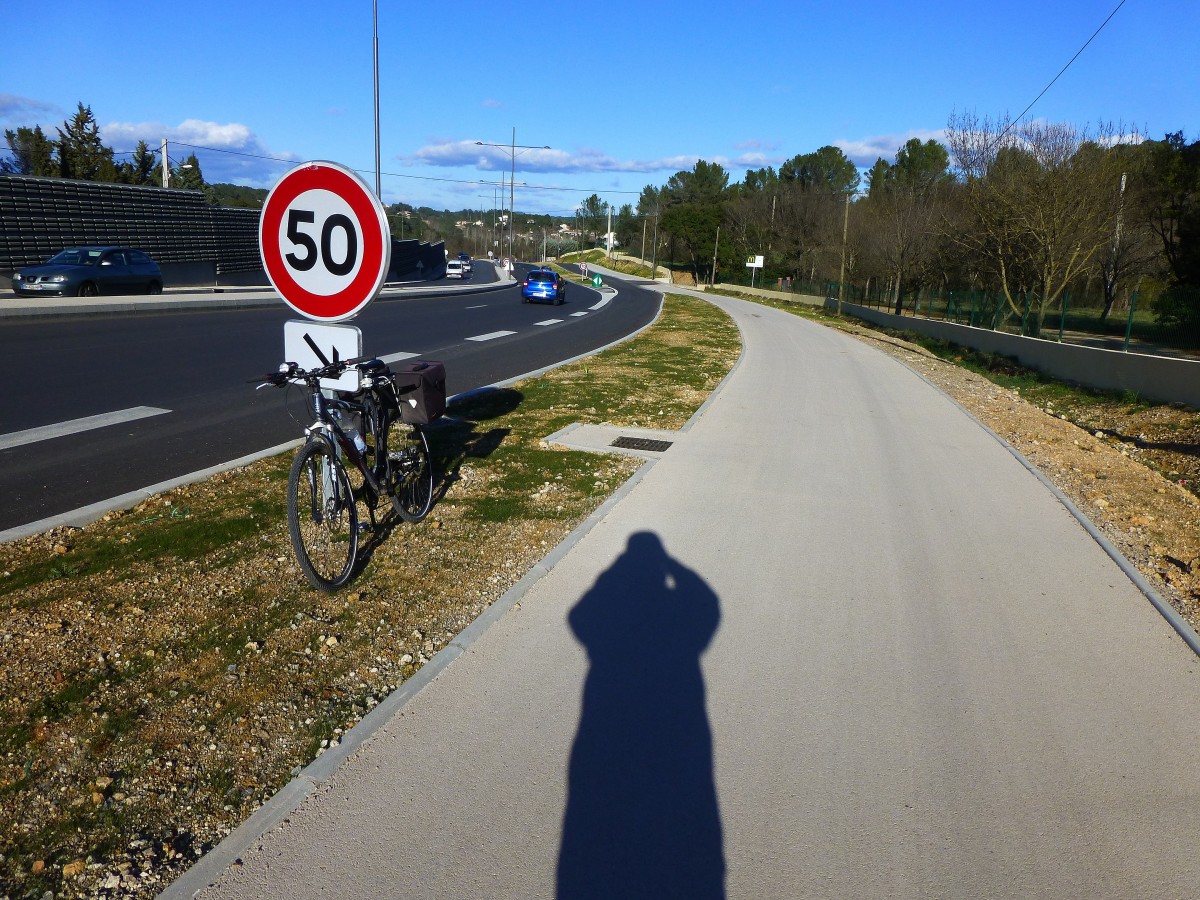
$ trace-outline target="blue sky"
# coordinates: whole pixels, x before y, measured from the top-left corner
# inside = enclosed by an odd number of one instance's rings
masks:
[[[998,3],[780,0],[559,3],[419,3],[378,0],[383,199],[441,208],[490,208],[511,152],[474,143],[511,143],[554,149],[517,151],[517,209],[567,215],[591,192],[618,206],[701,159],[722,163],[737,182],[748,168],[773,165],[828,144],[840,147],[863,169],[910,138],[939,138],[953,112],[1016,116],[1044,89],[1121,0],[1010,0]],[[196,151],[206,179],[267,187],[298,161],[326,158],[363,171],[369,185],[374,183],[372,0],[221,1],[128,8],[71,0],[19,4],[9,0],[0,16],[7,48],[0,63],[0,128],[39,124],[52,136],[81,100],[92,108],[106,143],[120,152],[144,139],[154,148],[166,136],[174,160]],[[1029,113],[1029,117],[1086,126],[1102,120],[1125,123],[1156,139],[1172,130],[1200,139],[1200,3],[1195,0],[1126,0],[1105,28]]]

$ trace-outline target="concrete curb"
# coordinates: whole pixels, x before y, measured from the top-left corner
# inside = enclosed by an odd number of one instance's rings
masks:
[[[86,298],[52,301],[52,305],[41,306],[26,298],[19,298],[15,303],[9,298],[0,302],[0,320],[21,319],[41,320],[47,317],[89,315],[118,315],[132,313],[178,313],[183,312],[259,308],[282,306],[283,302],[272,288],[233,288],[214,291],[210,288],[197,288],[195,292],[173,291],[153,297]],[[498,273],[498,281],[481,285],[453,286],[430,283],[385,287],[374,302],[388,302],[402,299],[412,293],[432,293],[474,294],[504,289],[513,283],[504,274]]]

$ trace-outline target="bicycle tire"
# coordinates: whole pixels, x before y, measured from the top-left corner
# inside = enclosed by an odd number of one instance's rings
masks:
[[[397,421],[389,428],[388,447],[390,470],[389,490],[394,510],[405,522],[416,523],[422,521],[431,509],[433,497],[433,469],[427,440],[423,430]]]
[[[330,593],[345,585],[353,575],[357,560],[358,542],[358,516],[352,487],[343,464],[326,440],[310,440],[300,449],[292,465],[288,484],[287,507],[289,530],[294,551],[302,572],[313,588]]]

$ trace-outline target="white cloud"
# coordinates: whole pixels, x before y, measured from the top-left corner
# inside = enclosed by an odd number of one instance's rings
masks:
[[[837,140],[832,143],[842,150],[851,161],[861,168],[867,168],[874,164],[875,160],[880,157],[893,162],[896,153],[909,139],[916,138],[924,142],[931,139],[945,144],[945,130],[928,130],[916,129],[900,134],[891,134],[869,137],[857,140]]]
[[[168,153],[175,162],[191,153],[197,154],[206,181],[210,183],[232,182],[259,187],[270,187],[292,163],[302,161],[295,153],[273,151],[266,147],[249,127],[240,123],[217,123],[194,119],[187,119],[173,126],[158,122],[129,123],[115,122],[105,124],[100,127],[102,140],[119,153],[132,151],[139,141],[143,140],[156,151],[165,137],[169,144]]]
[[[734,144],[735,149],[752,152],[760,152],[758,153],[778,151],[780,145],[778,142],[759,140],[761,139],[747,139]]]
[[[692,168],[701,156],[697,155],[682,155],[645,160],[621,160],[595,148],[583,148],[573,152],[550,148],[522,148],[517,146],[516,168],[519,172],[568,174],[610,172],[652,173]],[[509,170],[513,163],[512,149],[505,145],[493,146],[470,140],[442,140],[428,143],[411,154],[396,158],[407,165],[425,165],[450,168],[472,167],[485,172],[501,172]]]

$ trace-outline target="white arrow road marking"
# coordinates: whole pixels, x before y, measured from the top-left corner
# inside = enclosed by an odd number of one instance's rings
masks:
[[[547,320],[535,323],[534,322],[535,326],[546,326],[563,322],[566,320],[560,319],[551,319]]]
[[[154,416],[170,413],[171,410],[142,406],[108,413],[85,417],[56,424],[0,435],[0,450],[7,449],[46,440]]]
[[[517,332],[511,331],[498,331],[492,333],[466,338],[466,340],[480,342],[492,340],[515,334]]]

